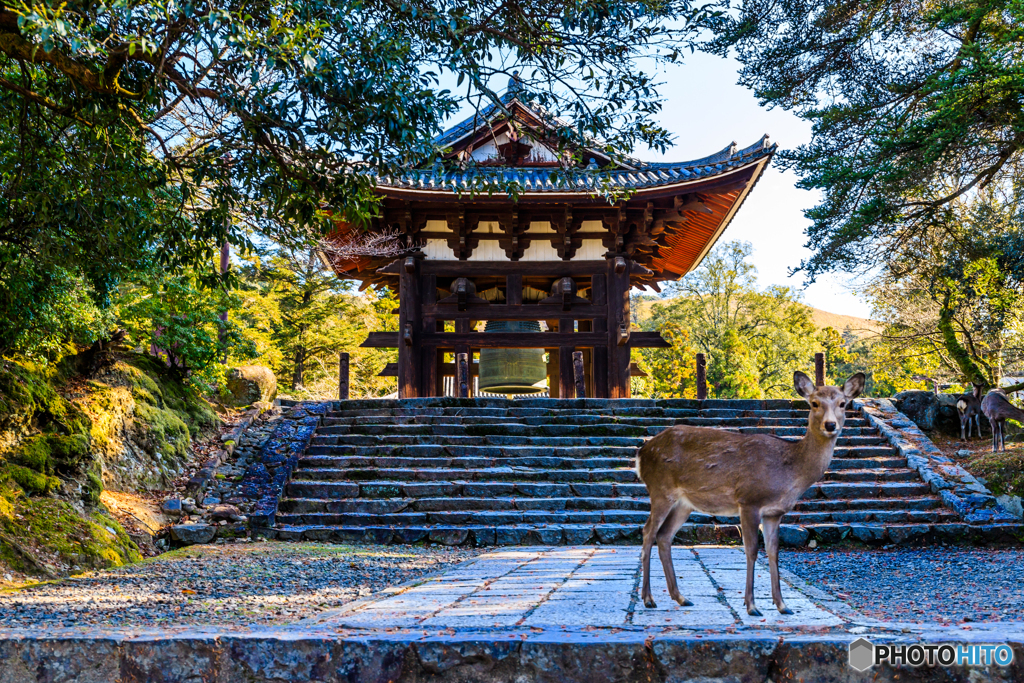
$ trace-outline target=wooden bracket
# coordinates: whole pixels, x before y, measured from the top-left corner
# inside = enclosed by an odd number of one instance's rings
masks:
[[[403,331],[403,340],[405,345],[411,347],[413,344],[413,328],[412,323],[407,322],[404,326]]]
[[[616,256],[614,259],[614,271],[617,275],[626,272],[627,267],[626,260],[620,256]]]
[[[630,337],[630,326],[629,322],[621,322],[618,326],[617,342],[618,346],[624,346],[628,344]]]
[[[403,266],[406,273],[414,273],[416,269],[416,261],[415,257],[411,256],[407,256],[404,260]]]

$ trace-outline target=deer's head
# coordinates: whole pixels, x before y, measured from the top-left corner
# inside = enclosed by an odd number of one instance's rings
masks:
[[[866,379],[864,373],[856,373],[846,381],[842,387],[827,386],[817,387],[805,373],[797,371],[794,375],[794,386],[797,393],[806,399],[810,406],[809,431],[828,438],[833,438],[838,436],[845,422],[845,413],[848,402],[860,394],[864,387]]]

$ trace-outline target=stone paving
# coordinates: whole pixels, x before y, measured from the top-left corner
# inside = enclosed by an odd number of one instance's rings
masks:
[[[743,602],[746,563],[741,549],[735,547],[703,546],[673,548],[673,559],[681,593],[695,604],[683,608],[669,598],[662,568],[656,556],[651,560],[652,588],[658,608],[646,609],[638,599],[640,580],[638,548],[587,546],[581,547],[517,548],[491,552],[464,563],[442,575],[413,586],[390,589],[379,595],[315,618],[316,623],[351,628],[429,628],[560,627],[575,629],[590,627],[671,627],[695,629],[745,626],[842,627],[854,612],[847,606],[790,575],[783,579],[783,596],[795,615],[779,615],[771,601],[768,569],[760,561],[755,572],[755,598],[764,615],[758,618],[747,614]]]

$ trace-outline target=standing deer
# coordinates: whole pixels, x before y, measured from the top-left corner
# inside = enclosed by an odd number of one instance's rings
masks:
[[[991,451],[995,452],[1000,450],[1005,451],[1004,433],[1005,419],[1012,419],[1024,424],[1024,412],[1011,404],[1004,391],[997,388],[990,390],[981,403],[981,411],[988,418],[992,432],[993,446]]]
[[[961,440],[966,441],[971,434],[972,421],[977,426],[978,436],[982,437],[980,424],[981,408],[981,394],[982,386],[974,382],[972,392],[959,396],[956,405],[960,420],[961,428]],[[966,438],[965,435],[965,426],[966,428]]]
[[[816,387],[804,372],[795,372],[794,388],[810,405],[807,434],[794,442],[766,434],[746,434],[709,428],[676,425],[661,432],[638,450],[637,469],[650,494],[651,514],[644,527],[642,556],[643,576],[642,598],[646,608],[656,607],[650,589],[650,556],[652,544],[657,543],[670,597],[684,607],[692,604],[679,593],[671,556],[671,544],[676,533],[694,510],[713,515],[739,516],[747,564],[745,606],[749,615],[761,616],[753,597],[754,567],[758,550],[758,525],[763,525],[766,550],[769,560],[773,601],[781,614],[793,614],[782,599],[778,568],[779,526],[782,516],[791,510],[805,491],[821,478],[831,462],[836,441],[844,425],[846,405],[864,389],[865,374],[855,373],[841,388],[829,386]]]

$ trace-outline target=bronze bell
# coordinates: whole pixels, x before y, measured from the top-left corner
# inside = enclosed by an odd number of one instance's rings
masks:
[[[545,386],[535,386],[545,380],[547,375],[543,349],[535,348],[481,348],[480,353],[478,391],[510,395],[539,393],[546,390]],[[541,332],[539,321],[497,321],[493,320],[486,323],[485,332]]]

